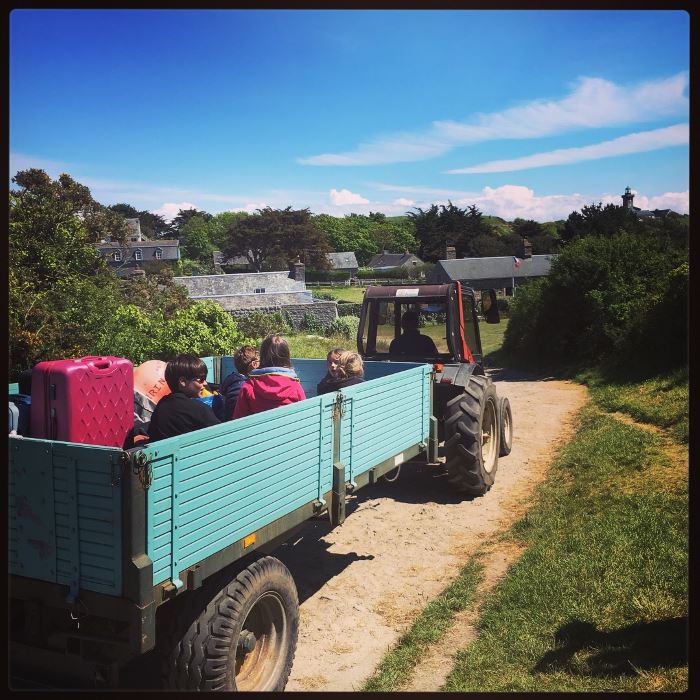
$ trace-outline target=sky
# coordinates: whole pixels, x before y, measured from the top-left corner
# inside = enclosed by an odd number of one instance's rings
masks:
[[[171,218],[181,209],[195,208],[211,213],[289,207],[340,216],[381,212],[391,216],[450,202],[511,221],[516,218],[553,221],[596,202],[620,204],[626,186],[635,193],[634,205],[644,209],[665,208],[689,214],[689,14],[680,10],[20,10],[10,13],[10,177],[27,168],[41,168],[54,178],[64,171],[89,188],[95,200],[105,205],[124,203]]]

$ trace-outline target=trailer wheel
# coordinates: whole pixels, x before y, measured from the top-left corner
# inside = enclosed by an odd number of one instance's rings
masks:
[[[490,379],[479,375],[472,375],[463,392],[447,402],[445,416],[445,439],[446,467],[450,484],[462,492],[472,495],[483,495],[488,491],[494,482],[499,457],[498,402],[495,388]]]
[[[297,643],[299,615],[297,591],[291,575],[283,563],[273,557],[264,557],[255,561],[217,592],[215,583],[188,594],[193,597],[184,608],[174,610],[170,620],[170,642],[163,657],[166,686],[179,690],[234,691],[283,691],[290,673]]]
[[[499,423],[499,457],[504,457],[510,454],[512,447],[513,428],[512,413],[508,398],[502,397],[499,402],[499,414],[500,418]]]

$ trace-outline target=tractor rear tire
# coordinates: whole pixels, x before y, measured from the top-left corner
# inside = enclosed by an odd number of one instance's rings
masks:
[[[292,667],[298,634],[299,612],[297,591],[290,572],[277,558],[266,556],[255,560],[222,588],[214,581],[197,590],[183,594],[191,597],[171,615],[162,658],[165,684],[169,688],[194,691],[283,691]]]
[[[449,401],[446,406],[445,419],[445,440],[446,466],[449,483],[459,491],[471,495],[483,495],[490,489],[494,482],[498,464],[499,446],[499,425],[498,400],[495,388],[490,379],[480,375],[472,375],[463,392]]]
[[[499,444],[499,457],[504,457],[509,455],[512,449],[513,427],[512,412],[508,398],[502,397],[499,403],[499,433],[500,437]]]

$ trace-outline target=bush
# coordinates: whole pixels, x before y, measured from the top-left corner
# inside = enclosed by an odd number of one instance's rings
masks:
[[[312,314],[307,312],[303,316],[301,321],[299,324],[299,330],[312,334],[319,334],[325,331],[326,324],[322,323],[319,319]]]
[[[319,270],[313,270],[307,269],[305,273],[305,280],[311,282],[321,282],[332,281],[337,282],[349,280],[351,276],[349,272],[343,271]]]
[[[344,303],[340,302],[342,303],[338,303],[337,308],[338,316],[342,317],[351,316],[355,316],[359,318],[362,307],[362,303],[356,303],[348,302]]]
[[[291,325],[283,314],[279,311],[270,313],[261,311],[254,311],[244,315],[240,316],[237,320],[238,327],[242,334],[250,338],[261,339],[272,333],[281,333],[283,334],[291,332]]]
[[[661,237],[621,233],[611,237],[587,237],[569,244],[553,263],[548,277],[534,281],[519,289],[516,297],[511,300],[510,320],[504,339],[504,350],[515,357],[533,361],[540,366],[555,367],[588,365],[599,366],[607,362],[620,363],[630,367],[636,363],[659,369],[662,364],[672,368],[680,361],[687,337],[685,296],[687,292],[687,250],[669,248]]]
[[[312,298],[321,300],[326,301],[337,301],[337,299],[332,293],[328,292],[324,292],[313,289],[311,290]]]
[[[336,336],[346,340],[356,340],[360,319],[356,316],[343,316],[335,319],[330,325],[327,330],[330,335]]]

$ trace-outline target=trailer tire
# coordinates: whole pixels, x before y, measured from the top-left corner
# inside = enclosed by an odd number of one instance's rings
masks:
[[[499,427],[498,400],[495,388],[489,378],[479,375],[472,375],[462,393],[447,402],[445,414],[445,442],[446,466],[449,483],[459,491],[471,495],[483,495],[490,489],[494,482],[498,464],[499,448]]]
[[[170,628],[163,656],[165,682],[167,687],[180,690],[214,691],[284,691],[291,670],[297,642],[299,617],[298,595],[292,576],[284,564],[276,558],[267,556],[254,561],[220,590],[221,577],[196,591],[184,595],[193,596],[185,605],[175,609],[169,620]]]
[[[508,398],[504,397],[499,400],[499,457],[504,457],[510,454],[512,447],[513,427],[512,412]]]

